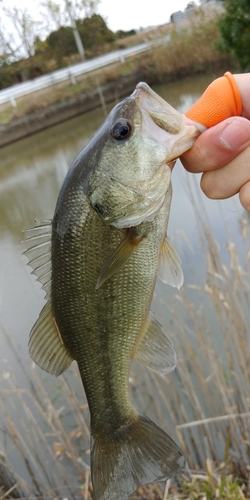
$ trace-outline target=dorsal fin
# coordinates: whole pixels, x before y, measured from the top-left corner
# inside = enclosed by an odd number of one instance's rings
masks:
[[[23,252],[28,258],[29,262],[27,264],[33,268],[32,274],[36,275],[46,293],[46,299],[49,300],[51,289],[51,243],[52,225],[52,221],[48,219],[42,219],[40,220],[36,220],[36,225],[32,228],[24,230],[26,237],[24,241],[27,250]]]

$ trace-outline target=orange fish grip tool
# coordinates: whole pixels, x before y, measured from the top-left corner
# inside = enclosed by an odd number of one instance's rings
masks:
[[[199,99],[185,114],[185,116],[209,128],[230,117],[235,116],[240,116],[242,112],[242,103],[240,93],[235,80],[233,76],[230,72],[226,72],[223,77],[218,78],[211,83]]]

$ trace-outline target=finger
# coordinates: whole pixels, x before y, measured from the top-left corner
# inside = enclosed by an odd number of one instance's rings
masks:
[[[242,105],[242,116],[244,116],[249,119],[250,119],[250,101],[249,97],[250,79],[250,73],[244,73],[242,74],[235,74],[233,75],[241,95]]]
[[[230,197],[239,192],[243,185],[245,185],[250,179],[250,145],[228,164],[220,169],[203,173],[201,180],[201,188],[206,195],[208,197],[212,199],[224,199]]]
[[[215,170],[224,166],[232,160],[244,149],[250,144],[250,121],[241,117],[233,117],[222,122],[215,126],[208,129],[198,137],[193,147],[183,155],[182,154],[181,160],[185,168],[189,171],[195,173]]]
[[[239,195],[240,201],[243,207],[248,211],[250,211],[250,180],[244,184],[241,188],[239,192]]]

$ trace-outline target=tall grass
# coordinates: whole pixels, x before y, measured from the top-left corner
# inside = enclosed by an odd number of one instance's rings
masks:
[[[4,383],[1,388],[1,431],[6,435],[6,448],[2,452],[2,465],[5,469],[5,483],[0,484],[5,492],[12,487],[11,497],[17,492],[17,497],[31,498],[35,497],[48,498],[89,498],[89,467],[88,463],[89,447],[89,427],[84,415],[87,408],[86,404],[81,405],[72,388],[70,388],[66,379],[61,376],[60,385],[55,391],[50,390],[50,386],[43,384],[36,370],[30,375],[30,389],[21,389],[11,368],[6,364],[6,370],[3,375]],[[71,380],[76,374],[76,370],[71,368]],[[18,470],[19,474],[14,473],[14,468]],[[77,385],[80,384],[77,374]]]
[[[224,55],[216,49],[216,42],[221,39],[218,24],[219,14],[209,19],[202,10],[197,9],[196,15],[185,29],[178,31],[173,31],[171,37],[171,41],[164,45],[162,44],[151,52],[152,61],[151,62],[151,70],[159,82],[165,82],[175,78],[201,72],[209,72],[227,65],[232,66],[232,60],[228,55]]]
[[[238,249],[230,238],[230,228],[227,229],[228,239],[225,251],[215,239],[198,192],[194,195],[194,189],[188,188],[191,201],[195,212],[205,275],[204,280],[187,284],[171,303],[168,309],[172,329],[178,333],[173,338],[178,355],[178,369],[169,380],[171,397],[163,399],[167,412],[176,426],[176,432],[187,455],[191,467],[203,467],[207,458],[216,461],[226,461],[244,474],[250,477],[250,309],[250,255],[249,250],[250,236],[249,217],[246,212],[240,219],[241,241]],[[166,387],[160,378],[156,377],[158,384],[166,395]],[[158,300],[163,300],[159,295]]]

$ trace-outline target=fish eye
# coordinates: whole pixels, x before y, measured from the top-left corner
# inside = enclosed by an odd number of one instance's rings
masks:
[[[124,119],[122,119],[114,123],[111,129],[111,134],[114,139],[119,141],[124,140],[129,138],[131,134],[131,125]]]

